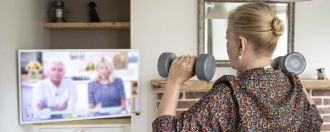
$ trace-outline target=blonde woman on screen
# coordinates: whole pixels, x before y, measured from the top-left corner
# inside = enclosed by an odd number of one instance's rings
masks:
[[[123,82],[124,81],[120,78],[115,77],[114,73],[114,69],[113,62],[110,58],[106,56],[102,56],[97,62],[96,65],[96,69],[97,75],[96,79],[88,84],[88,92],[89,108],[96,108],[101,107],[103,108],[108,107],[112,107],[121,106],[123,111],[124,110],[126,109],[126,103],[125,90]]]

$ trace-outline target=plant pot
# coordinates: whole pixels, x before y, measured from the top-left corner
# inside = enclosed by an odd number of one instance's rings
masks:
[[[35,82],[39,81],[39,72],[35,70],[29,70],[28,73],[28,82]]]

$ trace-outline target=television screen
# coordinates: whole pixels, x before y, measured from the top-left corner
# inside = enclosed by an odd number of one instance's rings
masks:
[[[139,113],[138,93],[139,71],[139,50],[133,50],[113,49],[111,50],[19,50],[18,54],[19,72],[19,87],[20,123],[22,124],[59,121],[85,119],[113,117],[126,116],[134,115]]]

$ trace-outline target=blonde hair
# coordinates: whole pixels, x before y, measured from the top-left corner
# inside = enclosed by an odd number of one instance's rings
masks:
[[[228,30],[232,31],[235,40],[239,36],[245,37],[249,41],[253,43],[254,50],[257,56],[264,55],[270,57],[276,48],[279,37],[284,34],[284,26],[283,21],[276,17],[276,13],[272,9],[271,7],[266,4],[262,3],[249,3],[238,7],[230,12],[228,18]]]
[[[109,77],[109,81],[112,82],[115,80],[114,67],[113,62],[111,58],[107,56],[103,56],[100,58],[99,59],[96,64],[96,70],[97,70],[99,66],[103,63],[107,66],[107,70],[108,69],[110,73]],[[99,75],[97,71],[97,74],[96,81],[100,81],[101,79],[100,75]]]

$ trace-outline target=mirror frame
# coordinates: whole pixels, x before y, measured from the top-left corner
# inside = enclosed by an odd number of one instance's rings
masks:
[[[207,53],[203,51],[211,51],[210,46],[208,46],[208,49],[205,49],[205,45],[204,41],[205,37],[205,3],[208,2],[227,2],[236,3],[234,2],[241,3],[262,2],[267,3],[287,3],[288,5],[288,31],[287,54],[288,53],[294,52],[294,30],[295,24],[294,26],[295,20],[295,2],[287,2],[271,0],[198,0],[198,54],[205,54]],[[219,67],[231,67],[230,62],[229,60],[216,60],[216,66]]]

